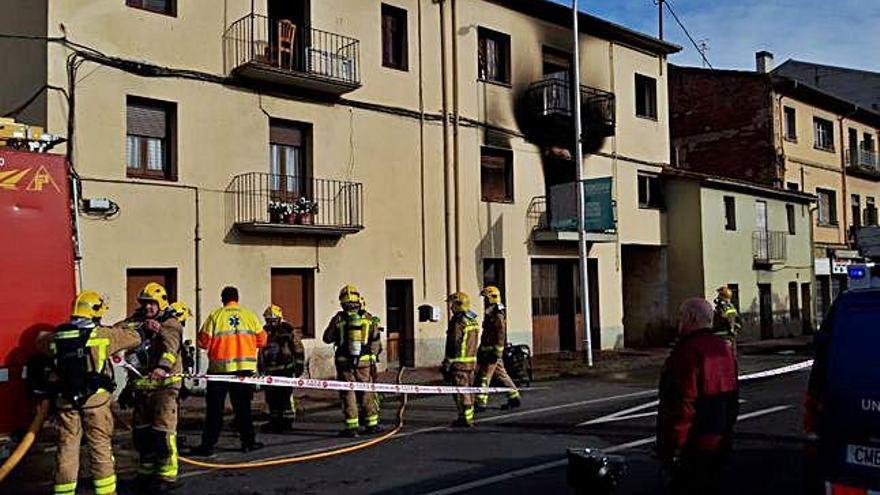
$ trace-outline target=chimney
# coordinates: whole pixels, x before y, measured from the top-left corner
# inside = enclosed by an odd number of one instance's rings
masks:
[[[759,73],[766,74],[773,70],[773,54],[768,51],[760,51],[756,53],[756,71]]]

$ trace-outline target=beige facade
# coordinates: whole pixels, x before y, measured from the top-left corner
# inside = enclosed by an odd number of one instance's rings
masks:
[[[340,99],[316,97],[295,85],[280,87],[217,82],[229,75],[229,45],[223,42],[224,32],[250,12],[249,0],[225,0],[212,9],[178,0],[175,17],[132,8],[117,0],[48,2],[48,36],[63,35],[112,57],[198,72],[208,81],[176,77],[149,77],[105,63],[85,62],[78,71],[73,152],[84,198],[109,198],[120,207],[116,216],[80,215],[83,285],[105,292],[111,300],[110,319],[121,318],[125,312],[126,282],[133,269],[169,269],[175,274],[178,298],[200,309],[197,320],[219,304],[219,290],[228,283],[240,287],[243,305],[259,312],[272,301],[272,269],[298,269],[311,275],[313,286],[305,324],[318,336],[336,309],[338,288],[349,282],[359,286],[370,310],[386,321],[391,303],[386,292],[394,281],[411,281],[413,290],[406,317],[413,319],[413,365],[428,366],[442,359],[445,322],[418,322],[416,308],[424,303],[444,310],[444,296],[459,287],[477,299],[486,259],[503,259],[511,342],[533,344],[534,263],[577,259],[576,242],[535,243],[528,216],[534,199],[546,196],[544,151],[520,132],[520,103],[528,86],[542,78],[542,46],[568,51],[570,30],[556,22],[563,9],[548,3],[538,11],[519,1],[462,0],[438,4],[430,0],[390,0],[386,3],[406,11],[408,70],[383,67],[381,1],[334,0],[310,1],[309,18],[313,27],[359,40],[358,87]],[[664,212],[638,207],[638,171],[658,173],[669,158],[666,58],[676,47],[590,18],[581,37],[583,83],[615,94],[616,131],[583,165],[589,177],[613,177],[619,224],[613,242],[593,243],[589,256],[596,259],[600,299],[599,321],[602,348],[623,345],[622,249],[628,245],[663,247],[666,241]],[[229,186],[239,174],[269,172],[270,120],[304,123],[310,130],[307,174],[316,178],[362,184],[363,229],[330,236],[307,229],[275,229],[269,234],[243,232],[236,223],[235,197]],[[176,180],[132,178],[126,168],[127,102],[131,96],[173,103]],[[481,147],[488,144],[513,150],[513,198],[506,202],[481,201]],[[478,27],[510,35],[510,84],[489,83],[478,79]],[[656,80],[656,119],[635,116],[635,73]],[[48,44],[47,84],[66,87],[68,46]],[[49,132],[67,134],[67,101],[55,92],[45,102]],[[312,338],[305,340],[313,376],[331,373],[331,348]],[[458,102],[459,125],[443,126],[444,90],[450,115]],[[266,1],[256,1],[256,14],[267,14]],[[441,14],[447,43],[441,51]]]

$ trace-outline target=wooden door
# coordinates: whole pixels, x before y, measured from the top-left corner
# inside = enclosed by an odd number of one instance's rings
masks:
[[[271,303],[281,307],[285,319],[295,328],[300,330],[304,338],[314,338],[313,287],[313,271],[309,269],[271,269]]]
[[[413,280],[387,280],[386,285],[386,326],[388,343],[387,350],[387,364],[399,363],[400,366],[413,367],[415,363],[414,349],[415,345],[414,327],[415,323],[413,296]]]
[[[163,268],[159,269],[151,268],[139,268],[137,269],[128,269],[126,275],[126,315],[131,315],[139,306],[137,299],[138,294],[148,283],[155,282],[164,286],[168,294],[170,303],[177,301],[177,274],[175,268]]]

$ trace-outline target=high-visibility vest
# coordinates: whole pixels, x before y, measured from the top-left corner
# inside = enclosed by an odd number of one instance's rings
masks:
[[[265,345],[267,337],[262,325],[256,315],[250,311],[235,304],[230,304],[212,312],[203,325],[198,337],[200,347],[207,349],[209,360],[209,373],[232,373],[242,371],[257,371],[257,356],[258,348]]]

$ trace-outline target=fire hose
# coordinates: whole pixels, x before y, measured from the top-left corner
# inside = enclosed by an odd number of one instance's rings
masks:
[[[2,482],[23,458],[34,442],[46,418],[49,408],[49,400],[43,400],[37,405],[36,414],[27,431],[23,438],[7,460],[0,467],[0,482]]]

